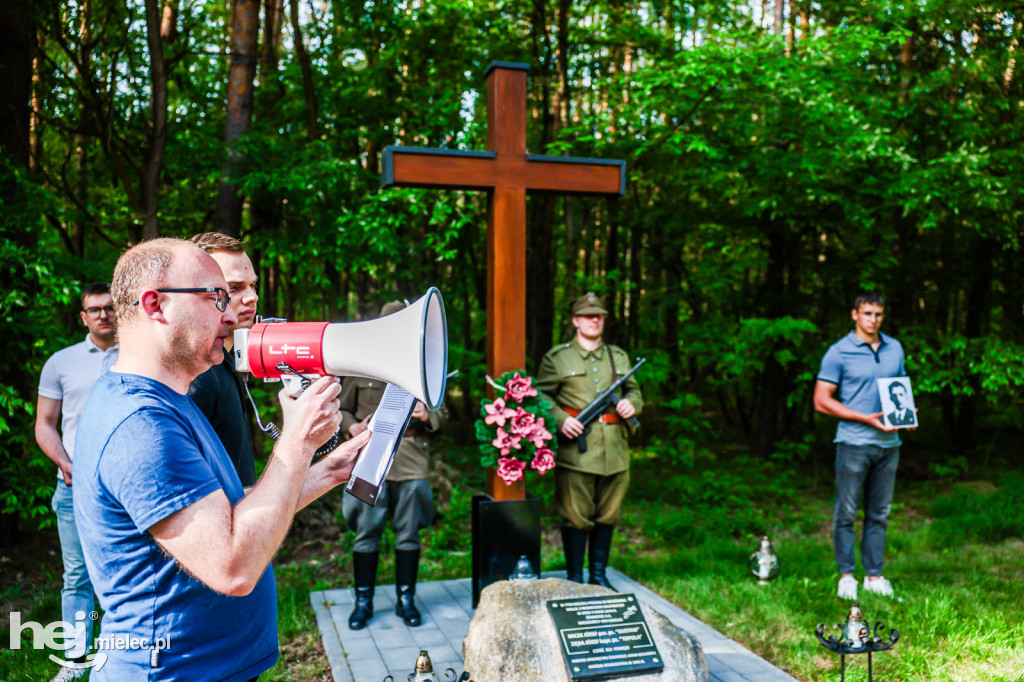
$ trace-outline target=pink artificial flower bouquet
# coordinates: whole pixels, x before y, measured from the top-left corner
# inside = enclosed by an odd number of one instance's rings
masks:
[[[541,399],[531,377],[520,371],[506,373],[492,384],[499,392],[504,387],[504,393],[491,402],[481,401],[481,418],[476,421],[476,433],[480,446],[482,466],[495,468],[499,477],[508,485],[522,479],[528,466],[542,475],[555,467],[557,440],[545,425],[553,422],[549,403]]]

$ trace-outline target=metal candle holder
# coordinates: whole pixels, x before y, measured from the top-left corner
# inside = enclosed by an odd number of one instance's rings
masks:
[[[758,584],[765,585],[779,573],[779,561],[777,555],[775,554],[767,536],[763,536],[760,542],[758,550],[750,556],[749,563],[749,567],[751,571],[758,579]]]
[[[414,672],[410,673],[407,678],[407,682],[441,682],[441,680],[434,674],[431,661],[426,650],[421,650],[415,665]],[[445,672],[446,679],[450,676],[452,682],[472,682],[469,672],[464,672],[459,676],[453,668],[448,668]],[[394,682],[394,677],[389,674],[381,682]]]
[[[855,602],[851,607],[846,623],[838,623],[832,628],[839,631],[840,636],[830,635],[827,639],[824,637],[825,625],[819,622],[814,632],[823,647],[841,655],[841,682],[845,681],[845,656],[849,655],[867,653],[868,667],[868,682],[872,682],[873,677],[872,662],[872,654],[892,648],[898,640],[899,632],[895,629],[890,629],[888,642],[879,637],[879,631],[885,631],[885,625],[880,621],[876,622],[872,635],[868,624],[858,606]]]

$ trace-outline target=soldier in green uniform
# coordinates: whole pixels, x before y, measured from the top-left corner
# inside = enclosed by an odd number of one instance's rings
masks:
[[[642,407],[642,394],[633,376],[626,381],[622,398],[615,408],[590,424],[591,429],[586,438],[587,452],[579,452],[576,439],[585,429],[575,416],[631,367],[627,352],[602,340],[607,308],[595,294],[588,293],[571,303],[572,323],[576,330],[575,339],[550,349],[543,359],[537,375],[537,389],[551,404],[560,434],[564,436],[560,443],[555,471],[557,508],[565,523],[562,532],[568,580],[583,583],[583,565],[589,537],[589,583],[611,588],[605,574],[614,529],[629,482],[628,418],[637,415]]]
[[[419,532],[433,521],[434,505],[428,478],[431,442],[434,436],[447,422],[447,410],[443,407],[435,412],[429,412],[422,403],[417,402],[407,431],[396,453],[392,467],[381,490],[375,506],[371,507],[350,495],[343,496],[343,512],[348,526],[356,535],[353,551],[353,567],[355,587],[355,607],[349,618],[349,627],[355,631],[364,628],[373,614],[373,600],[381,538],[390,512],[396,537],[396,612],[408,626],[419,626],[423,620],[414,600],[420,552]],[[339,399],[342,418],[341,430],[353,436],[365,431],[369,420],[381,400],[386,385],[383,381],[354,377],[345,378]],[[381,318],[407,307],[403,302],[393,301],[382,308]]]

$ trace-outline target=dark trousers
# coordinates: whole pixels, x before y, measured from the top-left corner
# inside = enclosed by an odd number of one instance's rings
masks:
[[[386,526],[389,512],[392,518],[392,523],[396,536],[396,550],[416,550],[420,549],[419,532],[430,524],[434,515],[434,505],[428,478],[397,482],[386,481],[375,504],[372,508],[350,495],[343,495],[343,512],[348,526],[356,535],[353,552],[379,552],[380,540]]]

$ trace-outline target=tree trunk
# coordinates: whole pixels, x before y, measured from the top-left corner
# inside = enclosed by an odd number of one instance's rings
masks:
[[[625,310],[628,324],[626,336],[626,342],[630,349],[636,348],[640,340],[640,292],[643,279],[643,272],[641,266],[641,261],[643,257],[643,231],[641,225],[631,220],[629,255],[630,275],[629,279],[633,287],[629,299],[629,306]],[[671,308],[675,308],[667,300],[665,304]]]
[[[796,32],[798,17],[796,4],[796,0],[790,0],[789,4],[790,20],[788,25],[787,40],[787,56],[790,54],[796,42]]]
[[[758,401],[755,405],[754,451],[757,456],[766,457],[770,454],[778,435],[779,418],[788,389],[784,369],[771,352],[766,359],[764,369],[757,378]],[[769,247],[767,268],[760,304],[766,318],[775,319],[781,316],[786,286],[786,267],[789,245],[785,226],[774,220],[766,227]]]
[[[991,241],[982,238],[975,251],[975,256],[970,261],[976,265],[968,292],[966,310],[965,335],[971,344],[980,343],[987,334],[986,328],[989,315],[989,300],[992,289],[994,269],[992,263],[994,247]],[[967,382],[972,390],[970,394],[961,396],[957,430],[958,434],[958,450],[970,458],[977,443],[975,427],[979,401],[983,394],[979,375],[971,374]]]
[[[552,344],[552,331],[555,325],[554,302],[554,274],[553,251],[555,217],[558,200],[554,195],[542,194],[530,197],[530,216],[527,240],[527,308],[530,312],[527,317],[527,358],[536,367]],[[567,0],[559,0],[555,60],[555,85],[552,89],[547,78],[543,78],[544,96],[542,101],[545,108],[540,117],[545,123],[540,144],[542,153],[548,153],[548,145],[557,140],[559,132],[566,124],[570,94],[567,52],[569,48],[569,14],[571,3]],[[541,4],[536,3],[537,9],[534,18],[536,33],[546,32],[546,15]],[[539,60],[548,61],[540,55],[536,55]],[[569,203],[569,199],[565,198],[562,203]]]
[[[28,170],[30,161],[30,138],[33,62],[36,46],[35,28],[23,14],[7,4],[0,12],[0,79],[0,151],[13,167]],[[21,396],[32,396],[35,392],[37,378],[25,362],[10,363],[3,379]],[[18,513],[0,513],[0,547],[16,542],[19,534]],[[0,171],[0,194],[6,203],[16,205],[27,198],[21,195],[21,188],[11,175]],[[25,230],[9,230],[6,236],[20,246],[29,247],[33,241],[31,231]],[[29,456],[24,447],[18,446],[20,452],[8,451],[3,454],[5,458],[23,460]],[[5,493],[9,484],[5,476],[0,483],[0,493]],[[6,437],[0,437],[0,442],[6,446],[12,444]],[[10,314],[19,315],[16,306]]]
[[[284,0],[267,0],[264,13],[263,34],[260,50],[260,80],[261,86],[267,84],[270,77],[275,75],[279,61],[279,52],[283,21],[283,8]]]
[[[526,284],[527,318],[527,359],[533,362],[536,368],[551,345],[554,324],[552,267],[553,261],[554,220],[556,197],[548,193],[530,197],[530,217],[527,238],[527,280]]]
[[[41,163],[44,147],[43,143],[40,93],[40,80],[38,68],[40,58],[36,57],[31,63],[32,77],[32,86],[29,143],[30,150],[29,167],[33,172],[41,171]],[[42,35],[38,39],[42,42]]]
[[[74,136],[76,171],[76,176],[73,183],[65,182],[71,192],[76,194],[79,205],[84,206],[89,203],[88,194],[90,182],[87,178],[89,174],[89,166],[87,149],[89,141],[85,133],[79,132]],[[91,44],[90,26],[91,2],[86,0],[80,4],[80,43],[83,47],[81,54],[82,69],[80,75],[84,76],[90,72],[90,51],[85,47]],[[71,254],[80,258],[84,256],[85,248],[86,216],[77,214],[72,218],[70,240]],[[78,110],[80,121],[84,121],[87,115],[84,107],[80,103]]]
[[[284,95],[284,89],[278,74],[280,41],[284,16],[283,11],[284,0],[268,0],[265,7],[263,30],[263,39],[260,51],[259,84],[259,96],[255,98],[254,116],[257,121],[270,120]],[[283,212],[282,198],[277,192],[263,191],[253,195],[251,199],[250,226],[250,233],[270,232],[281,224]],[[259,268],[258,260],[253,263]]]
[[[912,33],[906,37],[901,50],[901,58],[900,101],[905,103],[912,79],[911,68],[913,61],[915,49],[915,35]],[[916,22],[911,21],[911,30],[916,29]]]
[[[619,238],[619,225],[621,218],[618,198],[605,200],[608,206],[607,237],[605,254],[604,271],[601,276],[603,280],[609,283],[604,292],[606,304],[609,308],[609,316],[616,325],[620,321],[616,316],[621,313],[622,287],[624,283],[624,278],[620,269]]]
[[[572,6],[571,0],[559,0],[558,11],[558,24],[556,61],[557,77],[556,103],[553,108],[554,120],[554,127],[551,138],[552,142],[557,140],[561,130],[569,126],[571,113],[571,99],[572,93],[569,72],[569,58],[568,53],[570,49],[569,23]]]
[[[215,230],[238,238],[241,232],[242,200],[235,178],[245,158],[237,151],[236,141],[250,129],[253,107],[253,93],[259,29],[259,0],[236,0],[232,22],[231,47],[226,105],[225,141],[227,148],[227,157],[219,190],[217,207],[213,222]]]
[[[309,55],[304,45],[299,18],[299,0],[289,0],[291,25],[292,25],[294,47],[302,74],[303,90],[306,102],[307,122],[307,139],[311,141],[319,138],[318,119],[318,104],[314,87],[312,70]]]
[[[159,236],[158,207],[160,177],[167,138],[168,104],[167,78],[161,34],[162,18],[158,0],[146,0],[147,41],[150,55],[151,93],[150,105],[152,121],[151,125],[148,151],[145,157],[140,187],[140,195],[142,206],[143,239],[149,240]]]
[[[365,170],[372,175],[378,175],[380,171],[380,153],[381,147],[380,136],[382,132],[379,127],[369,127],[364,147],[365,163]],[[381,31],[377,30],[376,21],[374,19],[374,29],[367,37],[370,47],[366,52],[367,67],[366,72],[370,74],[377,74],[381,51],[383,47],[381,40]],[[374,97],[375,93],[384,89],[376,87],[378,83],[372,82],[367,87],[371,92],[370,98]]]
[[[160,29],[160,36],[164,45],[169,45],[176,41],[178,34],[177,22],[179,11],[179,0],[168,0],[163,8]]]

